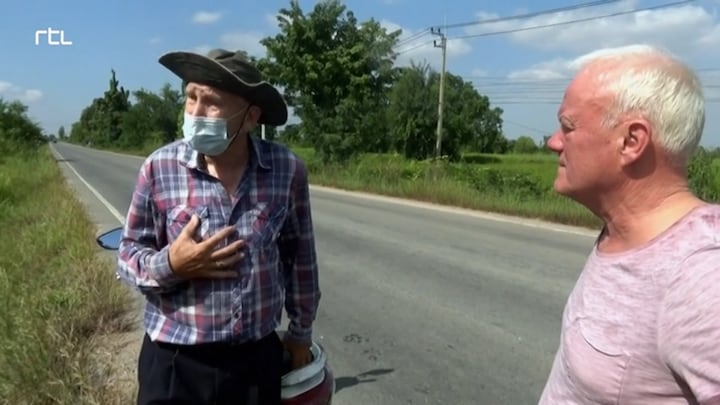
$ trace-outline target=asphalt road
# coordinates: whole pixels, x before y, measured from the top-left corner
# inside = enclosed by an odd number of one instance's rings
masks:
[[[312,197],[323,297],[314,333],[328,351],[337,380],[336,404],[535,404],[545,383],[558,342],[560,321],[563,305],[591,246],[592,238],[587,234],[558,231],[514,221],[501,221],[313,188]],[[122,217],[126,213],[141,159],[58,143],[53,147]]]

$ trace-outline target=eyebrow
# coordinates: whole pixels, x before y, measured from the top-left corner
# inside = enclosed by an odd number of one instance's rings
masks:
[[[220,94],[210,91],[205,91],[193,86],[190,90],[186,92],[186,94],[212,101],[218,101],[221,99]]]
[[[570,116],[564,113],[562,113],[558,115],[558,122],[563,126],[570,128],[574,128],[576,124],[575,120]]]

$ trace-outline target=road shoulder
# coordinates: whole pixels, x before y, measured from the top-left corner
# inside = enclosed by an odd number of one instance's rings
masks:
[[[111,379],[111,384],[122,385],[127,395],[122,403],[133,403],[136,386],[136,376],[137,360],[143,335],[142,322],[142,297],[128,289],[128,293],[134,297],[135,304],[130,312],[125,314],[136,327],[126,332],[108,334],[100,337],[96,343],[97,350],[94,354],[100,365],[110,368],[106,370]],[[90,218],[96,226],[96,236],[121,225],[117,212],[110,209],[106,206],[108,202],[99,200],[97,193],[74,169],[71,162],[66,161],[55,149],[51,148],[53,154],[70,188],[74,191],[77,198],[85,207]],[[98,248],[98,254],[108,262],[108,271],[112,273],[116,255],[114,251],[105,251]]]

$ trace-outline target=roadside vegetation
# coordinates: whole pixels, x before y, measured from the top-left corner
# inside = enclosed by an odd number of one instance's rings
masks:
[[[128,293],[115,279],[108,261],[100,257],[94,241],[95,230],[82,205],[67,186],[60,168],[51,153],[39,127],[26,116],[26,107],[18,102],[6,102],[0,99],[0,216],[0,244],[3,248],[0,256],[0,332],[0,404],[115,404],[119,394],[104,371],[106,366],[96,362],[94,356],[96,340],[105,334],[119,331],[130,327],[123,320],[131,302]]]
[[[361,22],[339,0],[319,2],[308,13],[295,2],[278,12],[279,34],[261,40],[267,54],[261,58],[247,56],[257,62],[269,80],[284,89],[285,97],[302,123],[266,129],[266,137],[288,145],[308,162],[311,183],[365,191],[548,220],[567,224],[595,227],[600,224],[585,208],[552,192],[552,184],[556,171],[556,159],[544,146],[550,134],[541,134],[541,140],[520,133],[512,138],[503,131],[503,110],[493,105],[493,100],[478,91],[472,81],[448,71],[445,78],[445,103],[441,148],[436,150],[437,103],[441,75],[422,62],[401,68],[394,63],[409,43],[399,38],[401,31],[388,32],[374,19]],[[108,90],[86,108],[68,133],[61,127],[57,135],[64,140],[88,146],[144,155],[179,136],[182,119],[182,91],[167,84],[156,93],[144,88],[131,92],[120,85],[116,72],[112,70]],[[720,202],[720,149],[703,150],[694,159],[690,174],[693,188],[703,199]]]

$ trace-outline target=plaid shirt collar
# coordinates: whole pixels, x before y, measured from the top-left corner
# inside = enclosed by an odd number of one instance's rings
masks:
[[[254,169],[257,167],[268,171],[272,169],[271,160],[256,137],[252,135],[248,135],[248,143],[250,147],[249,162],[249,167]],[[188,142],[182,141],[178,149],[177,156],[178,162],[189,169],[196,170],[204,170],[204,166],[201,162],[201,154],[189,146]]]

